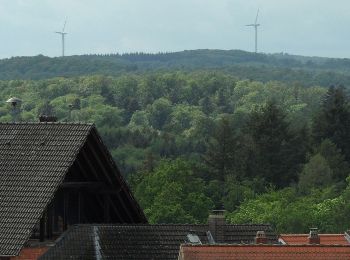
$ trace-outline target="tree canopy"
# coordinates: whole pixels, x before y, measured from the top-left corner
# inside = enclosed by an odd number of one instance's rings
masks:
[[[189,71],[158,72],[130,73],[117,76],[96,75],[67,78],[60,77],[40,80],[0,80],[0,98],[5,101],[12,95],[23,99],[20,116],[21,121],[37,121],[39,114],[56,115],[60,121],[86,121],[95,123],[118,166],[129,182],[151,223],[204,223],[211,209],[224,207],[228,211],[227,219],[233,223],[270,222],[281,232],[305,232],[311,226],[318,226],[323,232],[339,232],[348,225],[349,175],[349,152],[348,135],[349,99],[346,88],[338,87],[327,88],[315,85],[306,86],[286,81],[258,81],[243,79],[225,70]],[[9,105],[4,102],[0,104],[0,121],[12,121]]]

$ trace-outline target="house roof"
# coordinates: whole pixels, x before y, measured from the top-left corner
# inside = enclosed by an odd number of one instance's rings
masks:
[[[245,259],[270,260],[276,259],[283,260],[303,260],[307,259],[310,260],[314,259],[321,260],[335,260],[350,259],[350,246],[336,245],[264,245],[258,244],[260,245],[182,245],[179,254],[179,260],[213,260],[217,259],[224,260],[241,260]]]
[[[320,244],[327,245],[350,245],[350,238],[348,234],[317,234],[320,238]],[[279,240],[283,243],[291,245],[296,244],[300,245],[304,244],[308,244],[308,238],[309,234],[281,234]]]
[[[137,204],[114,163],[107,149],[103,144],[94,125],[90,124],[64,123],[44,123],[0,123],[0,181],[1,185],[0,192],[0,256],[16,256],[30,236],[35,226],[39,221],[47,206],[53,198],[57,190],[63,181],[66,175],[89,138],[100,148],[100,152],[106,159],[112,170],[108,173],[111,181],[122,186],[123,196],[127,198],[131,203],[136,216],[135,221],[143,222],[147,221],[142,211]]]
[[[146,260],[151,259],[172,260],[176,260],[178,257],[180,245],[186,241],[186,236],[191,232],[198,234],[202,243],[207,244],[208,240],[205,234],[209,229],[209,225],[191,225],[185,224],[181,225],[173,224],[162,224],[158,225],[77,225],[71,228],[58,239],[55,246],[51,247],[39,260],[58,259],[68,259],[69,257],[73,259],[103,259]],[[271,241],[277,242],[277,238],[269,225],[231,225],[227,224],[225,227],[225,243],[240,243],[244,241],[253,243],[257,231],[264,230]]]

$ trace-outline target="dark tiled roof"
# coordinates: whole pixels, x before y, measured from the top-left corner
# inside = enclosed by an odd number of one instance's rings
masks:
[[[69,167],[72,163],[89,132],[93,125],[86,124],[33,124],[0,124],[0,181],[1,185],[0,192],[0,255],[16,255],[31,234],[33,228],[38,221],[58,186],[62,181]]]
[[[144,260],[158,259],[161,260],[176,260],[178,256],[180,245],[186,241],[186,236],[191,230],[200,236],[202,243],[208,243],[205,233],[209,229],[208,225],[188,225],[165,224],[161,225],[78,225],[73,227],[69,230],[59,239],[54,247],[50,248],[46,254],[40,258],[41,260],[58,259],[105,259]],[[245,241],[253,242],[257,231],[262,230],[266,231],[271,241],[277,242],[277,237],[271,230],[270,225],[226,225],[226,230],[225,243],[238,243]]]
[[[88,137],[92,132],[98,136],[96,129],[92,124],[62,123],[0,123],[0,240],[0,255],[5,256],[10,256],[17,255],[32,233],[33,229],[40,219],[49,202],[50,202],[59,186],[62,182]]]
[[[350,259],[350,246],[338,245],[182,245],[180,251],[179,260],[212,260],[216,259],[225,260],[248,260],[252,259],[263,260],[306,260],[304,259],[313,260],[346,260]]]

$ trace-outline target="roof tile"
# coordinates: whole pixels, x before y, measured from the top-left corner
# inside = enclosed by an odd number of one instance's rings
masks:
[[[327,245],[350,245],[349,241],[346,239],[346,235],[344,234],[319,234],[320,240],[320,244]],[[308,244],[308,234],[280,234],[280,239],[284,241],[284,243],[291,245],[294,244],[300,244],[298,245],[304,244]]]
[[[203,244],[208,242],[205,232],[209,230],[209,225],[169,224],[162,224],[158,225],[78,225],[73,227],[64,234],[57,242],[55,246],[49,249],[45,255],[40,258],[41,260],[58,259],[97,259],[96,252],[100,253],[103,259],[146,260],[156,259],[163,260],[176,260],[178,257],[180,245],[186,241],[186,236],[190,231],[194,231],[200,238]],[[225,229],[230,235],[225,237],[225,243],[241,243],[242,240],[252,244],[257,231],[264,230],[267,234],[271,241],[277,242],[277,237],[272,231],[269,225],[249,225],[226,225]],[[245,230],[243,238],[241,232]],[[95,246],[98,242],[98,247]]]
[[[17,255],[24,244],[31,234],[32,231],[65,175],[92,128],[93,124],[53,123],[0,123],[0,239],[0,255]]]
[[[218,259],[223,260],[245,260],[243,259],[272,260],[276,259],[283,260],[304,260],[306,259],[311,260],[315,259],[320,260],[341,260],[350,259],[350,246],[336,245],[198,245],[182,245],[180,251],[179,260],[214,260]]]

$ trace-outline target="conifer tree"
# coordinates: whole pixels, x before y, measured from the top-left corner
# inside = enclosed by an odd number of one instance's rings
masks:
[[[341,182],[345,183],[346,178],[350,173],[350,167],[349,162],[345,161],[345,157],[341,152],[339,148],[332,142],[328,139],[325,139],[316,150],[316,152],[323,156],[327,162],[332,171],[332,178],[334,181]]]
[[[207,147],[207,151],[204,157],[205,162],[209,171],[208,179],[215,179],[223,182],[226,176],[230,174],[234,174],[235,148],[236,148],[237,140],[230,125],[229,119],[223,117],[220,121],[212,138],[209,142]]]
[[[312,126],[314,142],[321,143],[325,139],[330,139],[341,151],[344,154],[347,161],[350,161],[350,118],[349,103],[348,98],[343,87],[341,86],[335,87],[331,86],[328,91],[323,100],[320,111],[315,117],[313,121],[313,128]]]
[[[249,175],[262,177],[279,187],[285,186],[297,178],[297,172],[295,168],[297,164],[293,155],[296,149],[296,148],[292,143],[293,138],[289,131],[289,124],[286,120],[285,115],[278,107],[275,101],[270,101],[258,111],[253,112],[247,125],[247,131],[251,136],[254,146],[252,150],[250,171]]]

